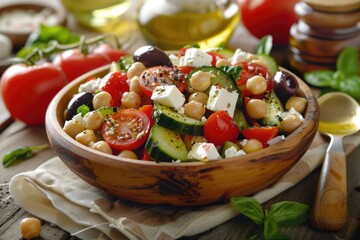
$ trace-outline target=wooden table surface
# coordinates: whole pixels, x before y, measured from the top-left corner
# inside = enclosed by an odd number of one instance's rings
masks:
[[[350,154],[347,161],[348,179],[348,219],[347,224],[341,231],[335,232],[323,232],[313,229],[309,221],[297,228],[282,228],[282,232],[288,235],[294,240],[303,240],[307,239],[316,240],[336,240],[340,239],[355,240],[360,240],[360,230],[359,226],[360,218],[360,146]],[[8,190],[8,183],[13,176],[18,173],[34,169],[42,163],[55,156],[55,153],[49,149],[39,153],[33,158],[15,166],[4,169],[2,165],[0,167],[0,240],[14,240],[21,239],[21,235],[19,226],[20,220],[31,215],[16,205]],[[44,127],[28,127],[20,122],[11,120],[10,116],[6,109],[0,95],[0,156],[1,158],[9,151],[22,146],[37,145],[48,143],[48,141]],[[216,227],[196,236],[184,238],[188,240],[199,239],[248,239],[257,230],[257,226],[243,216],[238,216]],[[317,181],[320,173],[320,168],[318,168],[302,181],[292,188],[282,193],[263,205],[266,209],[274,203],[285,200],[296,201],[312,205]],[[49,240],[55,240],[78,239],[53,224],[43,221],[42,224],[42,231],[40,239]],[[283,52],[280,52],[280,56],[283,56]]]

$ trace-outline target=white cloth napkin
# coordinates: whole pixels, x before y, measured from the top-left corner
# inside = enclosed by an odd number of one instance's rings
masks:
[[[76,236],[82,239],[144,239],[165,240],[194,235],[210,229],[238,215],[238,211],[234,209],[230,203],[220,204],[203,207],[178,208],[169,206],[152,206],[126,201],[112,196],[88,184],[79,178],[66,167],[59,158],[55,157],[46,162],[33,171],[25,172],[14,176],[10,182],[10,192],[17,204],[32,214],[56,225],[73,234],[80,231]],[[310,148],[298,162],[295,166],[273,185],[253,195],[259,202],[263,203],[298,183],[322,163],[328,143],[318,134]],[[346,152],[349,153],[360,144],[360,132],[344,139]]]

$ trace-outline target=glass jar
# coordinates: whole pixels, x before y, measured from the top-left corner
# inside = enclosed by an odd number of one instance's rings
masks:
[[[318,0],[303,0],[298,2],[295,7],[295,11],[299,17],[299,21],[290,28],[290,35],[289,50],[290,48],[289,62],[292,68],[300,74],[309,71],[323,69],[329,69],[334,70],[336,67],[336,61],[338,56],[343,49],[351,46],[356,47],[360,50],[360,1],[356,0],[343,0],[345,1],[331,0],[324,1]]]
[[[77,23],[82,26],[96,31],[103,32],[107,32],[124,33],[136,25],[132,18],[126,15],[131,5],[131,0],[61,0],[62,3],[66,10],[73,15]]]
[[[239,9],[236,1],[226,0],[160,0],[154,1],[148,0],[143,3],[137,14],[137,23],[146,40],[151,44],[155,45],[163,49],[178,49],[188,44],[197,43],[202,47],[214,47],[227,42],[239,20]]]

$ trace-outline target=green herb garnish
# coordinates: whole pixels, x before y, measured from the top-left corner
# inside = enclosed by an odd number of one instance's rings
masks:
[[[46,144],[42,144],[44,145],[34,146],[27,146],[19,148],[8,153],[3,157],[3,164],[4,168],[8,167],[15,164],[18,160],[25,160],[30,158],[33,157],[34,153],[35,153],[46,149],[50,147]]]
[[[273,37],[271,35],[267,35],[262,38],[261,39],[257,46],[255,50],[255,54],[259,55],[262,54],[269,55],[272,49],[273,45]]]
[[[312,71],[304,73],[304,80],[309,84],[316,87],[322,88],[322,94],[331,91],[340,91],[349,94],[359,102],[360,102],[360,84],[359,67],[358,63],[359,59],[358,49],[354,47],[347,47],[342,50],[337,59],[336,66],[336,71],[328,70],[320,70]]]
[[[84,104],[82,105],[80,105],[77,109],[77,113],[81,113],[81,116],[84,117],[86,113],[90,112],[90,110],[89,106],[88,106]]]
[[[283,201],[272,205],[270,209],[263,209],[261,205],[255,198],[249,197],[231,197],[231,202],[235,208],[248,218],[263,228],[263,232],[261,237],[257,236],[253,236],[252,239],[263,239],[267,240],[276,239],[288,239],[290,238],[279,231],[279,227],[294,227],[299,225],[305,222],[309,218],[310,214],[310,208],[308,205],[296,202],[288,201]]]

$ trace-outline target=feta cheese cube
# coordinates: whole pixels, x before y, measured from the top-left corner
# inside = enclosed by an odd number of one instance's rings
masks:
[[[237,92],[225,89],[218,86],[216,86],[212,85],[209,93],[209,97],[207,103],[207,107],[209,110],[216,111],[222,110],[227,111],[230,116],[233,117],[237,101],[239,95]]]
[[[246,154],[247,153],[242,150],[238,150],[233,146],[231,146],[231,147],[225,150],[225,157],[227,158],[239,156],[246,155]]]
[[[233,65],[243,62],[248,61],[254,58],[255,56],[253,54],[243,51],[240,49],[236,49],[236,50],[234,54],[231,58],[230,61]]]
[[[78,89],[78,92],[91,92],[93,93],[99,90],[99,86],[101,82],[101,78],[96,78],[98,79],[93,79],[86,82],[80,85]]]
[[[201,67],[202,66],[210,66],[212,61],[212,56],[201,50],[197,48],[191,48],[187,49],[184,56],[180,61],[181,66]]]
[[[218,160],[222,158],[221,157],[217,150],[216,146],[212,143],[200,142],[202,143],[195,143],[192,147],[192,148],[188,154],[188,156],[189,158],[205,162],[208,161]]]
[[[161,86],[157,86],[154,90],[151,97],[152,100],[161,104],[165,106],[170,107],[175,109],[179,109],[185,102],[185,97],[178,89],[175,85],[165,85]]]

